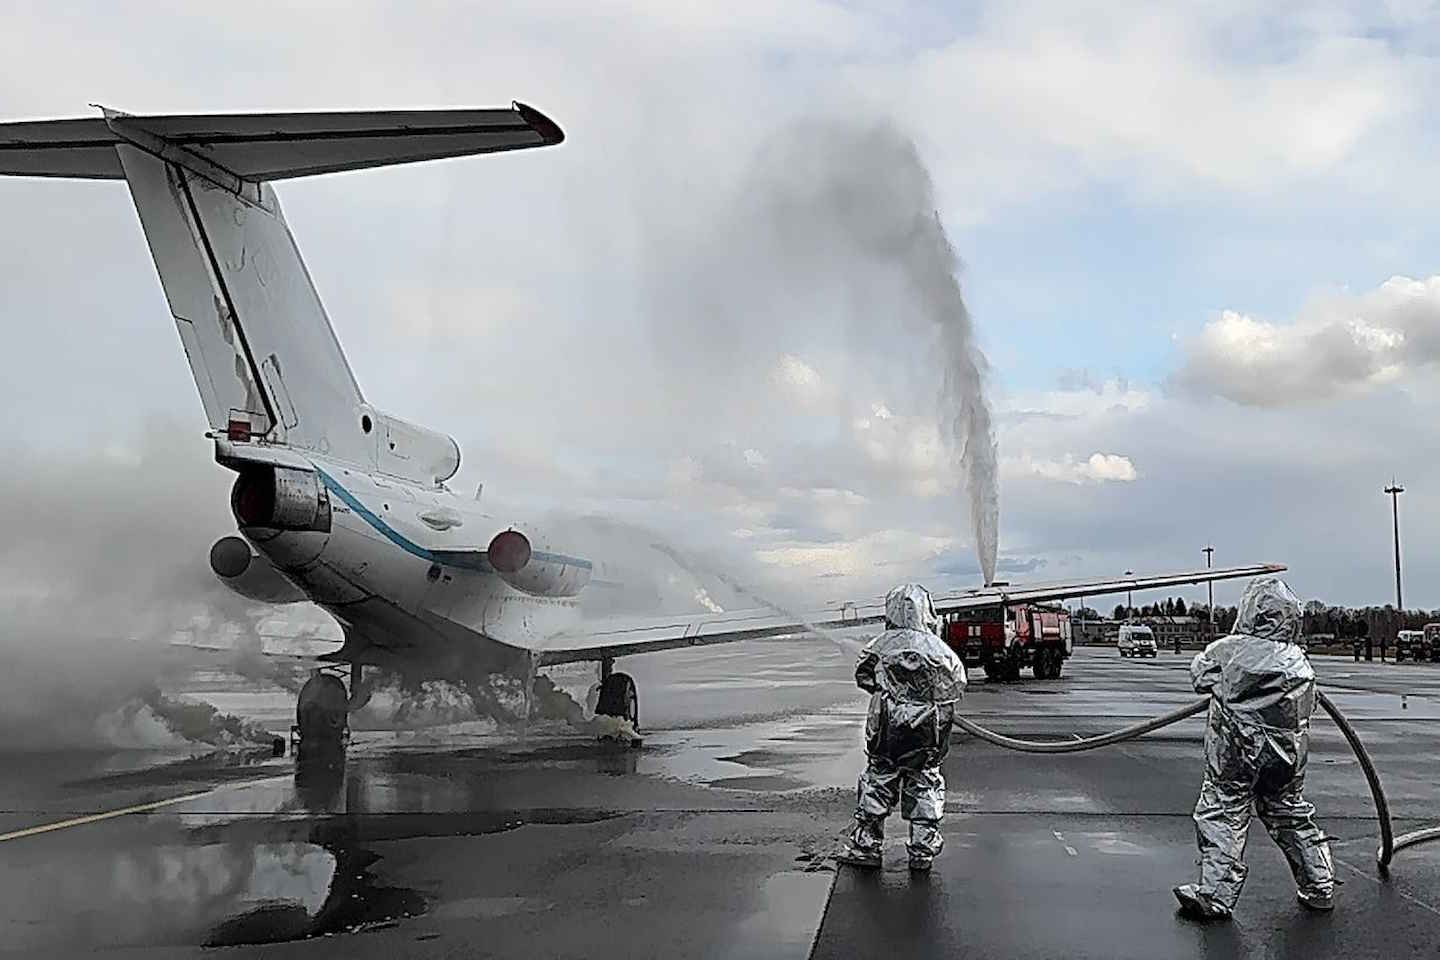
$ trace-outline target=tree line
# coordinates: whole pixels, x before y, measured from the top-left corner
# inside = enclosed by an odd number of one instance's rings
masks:
[[[1400,611],[1390,604],[1357,608],[1330,606],[1318,600],[1311,600],[1304,607],[1304,633],[1309,634],[1333,634],[1339,638],[1393,637],[1401,630],[1420,630],[1428,623],[1440,622],[1440,610],[1409,609]]]
[[[1376,637],[1392,638],[1401,630],[1419,630],[1429,623],[1440,622],[1440,610],[1408,609],[1400,612],[1392,605],[1357,607],[1332,606],[1318,600],[1312,600],[1304,605],[1303,634],[1330,634],[1340,639]],[[1208,621],[1210,612],[1208,605],[1201,603],[1187,604],[1183,598],[1175,597],[1156,603],[1130,608],[1123,603],[1116,604],[1111,614],[1114,620],[1162,616],[1191,616]],[[1232,631],[1239,613],[1235,606],[1216,605],[1214,613],[1215,629],[1219,635]],[[1103,615],[1093,607],[1083,606],[1076,611],[1077,618],[1087,620],[1103,620]]]

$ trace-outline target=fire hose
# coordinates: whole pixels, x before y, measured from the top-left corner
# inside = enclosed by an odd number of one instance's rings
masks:
[[[1059,754],[1080,752],[1119,744],[1173,724],[1207,710],[1211,698],[1204,697],[1175,710],[1104,734],[1072,741],[1036,741],[1013,738],[992,731],[960,715],[955,716],[955,723],[975,737],[1003,748],[1028,753]],[[1341,731],[1355,755],[1367,779],[1379,822],[1381,842],[1376,854],[1377,865],[1383,873],[1387,871],[1395,853],[1408,847],[1440,838],[1440,827],[1425,828],[1395,838],[1388,803],[1377,770],[1358,735],[1343,714],[1323,692],[1318,692],[1319,703]]]

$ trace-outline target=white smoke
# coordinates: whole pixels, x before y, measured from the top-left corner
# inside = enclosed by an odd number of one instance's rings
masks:
[[[196,654],[171,644],[180,639],[209,644],[246,635],[254,630],[253,604],[231,593],[211,574],[207,558],[210,542],[234,529],[227,507],[230,474],[209,460],[209,444],[196,433],[167,422],[150,422],[131,447],[108,453],[44,458],[13,456],[0,480],[0,511],[6,518],[6,535],[0,543],[0,725],[8,749],[204,746],[221,746],[264,739],[264,732],[208,707],[171,698],[159,692],[164,681],[185,675],[196,663]]]
[[[351,715],[351,725],[359,729],[409,730],[483,722],[488,730],[519,728],[522,724],[558,720],[580,728],[586,723],[586,709],[543,674],[536,676],[528,709],[523,694],[523,679],[509,674],[486,674],[466,681],[434,678],[414,679],[383,672],[374,678],[370,699],[364,707]]]
[[[122,749],[152,749],[156,750],[188,747],[190,743],[177,734],[165,720],[158,715],[150,705],[140,700],[132,700],[96,718],[94,731],[103,743]]]

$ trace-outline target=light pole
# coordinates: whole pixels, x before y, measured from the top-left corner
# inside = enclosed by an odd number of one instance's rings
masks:
[[[1384,489],[1384,492],[1392,497],[1392,513],[1394,536],[1395,579],[1396,587],[1396,605],[1397,613],[1401,614],[1403,619],[1403,604],[1401,588],[1401,570],[1400,549],[1398,527],[1398,497],[1405,489],[1392,480],[1392,484]]]
[[[1213,637],[1214,629],[1213,588],[1213,581],[1207,581],[1207,592],[1208,600],[1210,633]],[[1208,545],[1202,549],[1207,558],[1207,570],[1211,568],[1214,549],[1213,545]]]
[[[1133,615],[1133,600],[1132,591],[1127,588],[1127,620]],[[1129,577],[1133,576],[1133,571],[1128,569],[1125,572],[1125,576]]]

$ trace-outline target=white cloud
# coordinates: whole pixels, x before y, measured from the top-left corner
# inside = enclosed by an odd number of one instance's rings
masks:
[[[786,544],[756,551],[755,558],[763,563],[808,576],[822,575],[861,578],[875,578],[877,582],[895,574],[878,572],[884,568],[913,572],[923,570],[942,552],[955,544],[954,538],[930,536],[902,530],[888,530],[868,534],[848,541],[825,544]]]
[[[698,587],[694,594],[694,599],[697,604],[709,612],[718,614],[725,612],[723,607],[714,601],[704,587]]]
[[[942,188],[976,221],[991,217],[998,204],[1066,189],[1096,177],[1129,192],[1170,197],[1197,186],[1260,194],[1293,186],[1296,179],[1341,175],[1361,191],[1379,188],[1376,165],[1389,168],[1404,144],[1419,141],[1434,63],[1378,35],[1394,28],[1383,13],[1341,18],[1323,2],[1302,5],[1148,4],[1138,2],[1057,6],[1038,0],[981,5],[975,29],[931,48],[908,65],[857,67],[873,97],[910,108],[937,150]]]
[[[823,385],[819,373],[801,358],[791,355],[781,356],[776,368],[776,376],[781,384],[796,398],[807,402],[816,400],[820,397]]]
[[[1421,280],[1396,276],[1362,295],[1333,294],[1312,300],[1289,322],[1273,322],[1227,309],[1185,344],[1184,364],[1174,377],[1178,386],[1195,394],[1213,394],[1247,405],[1269,406],[1331,398],[1341,391],[1391,382],[1409,373],[1424,370],[1440,363],[1440,275]]]
[[[758,468],[767,465],[768,461],[762,452],[753,448],[748,448],[743,452],[743,457],[747,465],[753,468]]]
[[[1147,408],[1156,400],[1152,390],[1119,378],[1097,379],[1087,371],[1067,371],[1061,375],[1060,389],[1021,393],[1008,398],[1000,417],[1019,422],[1037,416],[1041,417],[1078,419],[1116,412],[1138,412]]]
[[[1116,482],[1129,483],[1135,481],[1138,475],[1129,457],[1098,452],[1083,460],[1078,460],[1068,454],[1059,459],[1036,458],[1027,455],[1002,459],[1002,465],[1012,476],[1028,474],[1054,481],[1075,484]]]
[[[703,474],[702,468],[698,460],[691,456],[685,456],[677,459],[670,464],[667,473],[668,480],[673,486],[681,488],[694,487],[701,482]]]

